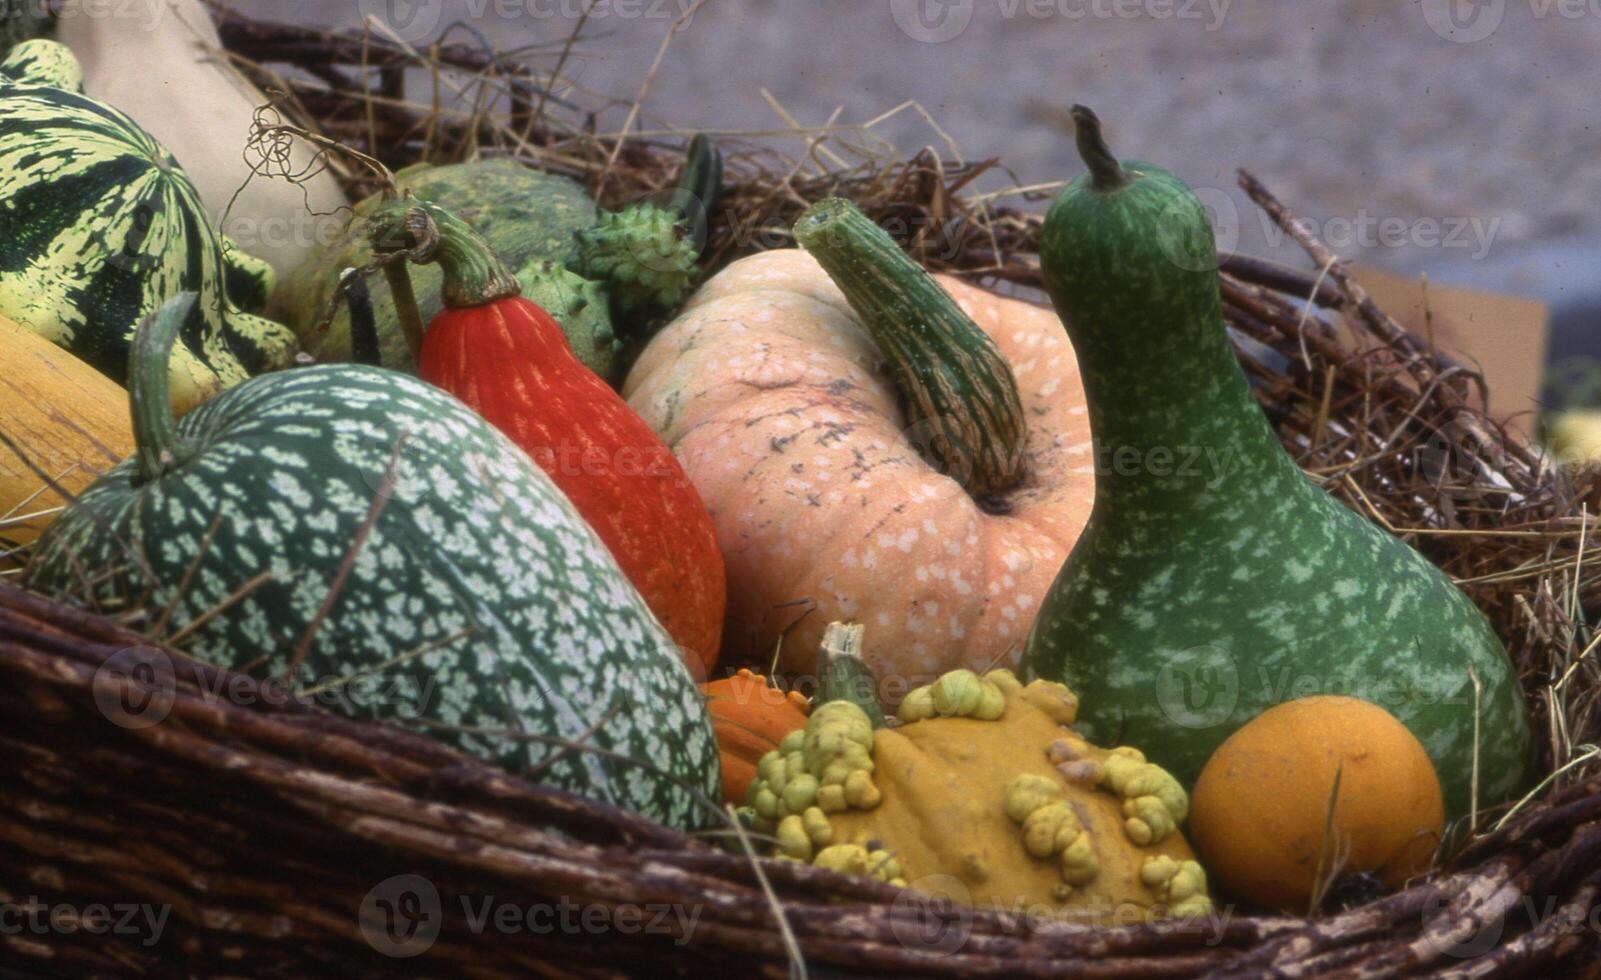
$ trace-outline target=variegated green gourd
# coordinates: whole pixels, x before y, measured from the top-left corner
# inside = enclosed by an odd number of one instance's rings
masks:
[[[1025,427],[1024,412],[1015,376],[994,341],[951,301],[940,285],[909,257],[889,234],[845,199],[830,199],[813,206],[797,221],[794,230],[798,241],[824,268],[883,351],[894,376],[904,419],[910,428],[928,428],[926,454],[947,472],[965,474],[965,487],[974,499],[984,500],[1013,489],[1023,477]]]
[[[555,317],[579,361],[603,378],[613,377],[630,327],[678,305],[694,275],[699,253],[694,237],[680,223],[685,207],[662,209],[649,204],[633,205],[617,213],[601,211],[575,180],[534,170],[511,159],[496,159],[443,166],[418,165],[396,174],[397,192],[440,206],[476,230],[514,273],[525,297]],[[324,331],[321,322],[343,270],[372,262],[367,224],[384,200],[378,194],[358,204],[341,235],[318,249],[289,279],[273,311],[293,327],[306,349],[325,361],[350,359],[348,310],[339,309]],[[414,370],[416,355],[401,326],[388,283],[375,279],[370,286],[383,366],[401,370]],[[441,273],[435,268],[412,270],[418,308],[425,324],[443,308]],[[701,141],[683,180],[700,184],[717,156]]]
[[[1325,494],[1284,452],[1252,395],[1227,338],[1221,314],[1215,248],[1205,211],[1188,187],[1166,170],[1146,163],[1119,163],[1106,148],[1093,112],[1075,106],[1079,150],[1090,170],[1064,190],[1046,218],[1041,253],[1045,282],[1078,355],[1098,457],[1095,505],[1088,526],[1044,601],[1023,657],[1024,675],[1064,681],[1085,699],[1082,723],[1090,737],[1128,739],[1189,785],[1221,741],[1270,705],[1315,693],[1352,695],[1384,706],[1418,736],[1440,775],[1449,817],[1466,814],[1476,778],[1480,807],[1505,800],[1527,784],[1533,741],[1522,691],[1503,646],[1468,598],[1421,555]]]
[[[0,192],[6,232],[0,239],[0,313],[57,343],[118,382],[126,381],[132,336],[142,318],[179,291],[192,290],[200,295],[171,363],[173,406],[183,411],[260,371],[285,365],[294,353],[294,336],[284,327],[246,311],[263,305],[273,285],[271,267],[246,255],[217,233],[180,163],[122,112],[82,95],[81,70],[69,51],[55,41],[35,40],[18,45],[0,65]]]
[[[176,423],[166,405],[166,355],[194,297],[186,293],[141,328],[136,344],[131,396],[137,453],[89,488],[42,536],[25,578],[30,588],[106,606],[135,597],[164,615],[167,630],[186,634],[184,646],[203,660],[239,669],[248,664],[352,716],[407,724],[516,771],[687,829],[715,817],[720,783],[717,750],[701,696],[674,646],[598,539],[552,482],[515,446],[453,397],[414,378],[371,366],[327,365],[274,373],[233,388]]]
[[[780,855],[835,870],[862,874],[974,905],[1036,909],[1101,923],[1172,915],[1204,915],[1212,911],[1204,873],[1178,830],[1188,811],[1188,796],[1176,781],[1132,747],[1104,750],[1091,745],[1072,728],[1079,702],[1063,685],[1039,679],[1025,687],[1008,669],[951,671],[902,700],[893,727],[879,712],[875,681],[858,656],[862,627],[833,623],[824,636],[825,662],[815,708],[802,729],[790,733],[759,761],[743,813],[758,831],[775,835]]]

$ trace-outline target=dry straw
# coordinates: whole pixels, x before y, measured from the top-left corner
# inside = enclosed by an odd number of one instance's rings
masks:
[[[140,937],[0,931],[0,959],[66,975],[198,973],[392,975],[398,970],[448,976],[905,973],[928,976],[1384,975],[1429,971],[1458,976],[1547,972],[1594,958],[1601,938],[1600,668],[1585,610],[1596,605],[1595,474],[1557,471],[1537,447],[1484,415],[1481,377],[1401,329],[1253,176],[1240,175],[1245,192],[1309,253],[1316,275],[1229,256],[1221,270],[1225,312],[1259,399],[1287,448],[1339,499],[1415,544],[1462,583],[1508,644],[1530,697],[1549,779],[1517,805],[1475,814],[1467,841],[1404,891],[1361,904],[1337,887],[1314,918],[1225,915],[1209,921],[1092,929],[996,909],[970,910],[796,864],[752,859],[742,839],[685,837],[619,811],[525,783],[418,737],[273,698],[214,695],[225,675],[171,651],[152,660],[171,665],[171,714],[152,728],[116,727],[99,707],[109,693],[96,671],[115,652],[141,644],[148,611],[126,610],[120,623],[0,587],[0,903],[37,899],[64,908],[137,901],[172,910],[159,945]],[[233,58],[276,92],[285,118],[397,169],[413,162],[505,154],[582,180],[612,204],[662,192],[674,180],[685,135],[654,124],[635,102],[611,103],[561,78],[586,43],[582,36],[507,57],[458,26],[441,46],[419,49],[376,31],[340,36],[221,12],[221,31]],[[727,189],[710,222],[709,253],[718,264],[759,248],[787,245],[787,227],[814,200],[845,195],[887,226],[909,229],[908,248],[931,267],[1022,290],[1038,289],[1038,214],[974,191],[973,181],[996,165],[929,150],[900,159],[866,126],[805,129],[788,123],[772,133],[717,134],[728,160]],[[444,928],[424,953],[402,964],[375,951],[359,912],[398,874],[421,874],[440,895]],[[487,899],[520,909],[566,902],[609,922],[617,910],[671,908],[665,931],[470,931],[461,909]],[[375,189],[374,168],[328,159],[354,191]],[[625,131],[604,133],[599,120],[625,114]],[[166,675],[158,670],[144,682],[156,696]]]

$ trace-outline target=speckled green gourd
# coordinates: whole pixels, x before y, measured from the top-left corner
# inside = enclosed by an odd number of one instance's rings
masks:
[[[1095,507],[1087,528],[1045,599],[1022,660],[1024,673],[1067,683],[1084,701],[1080,724],[1092,739],[1133,743],[1189,786],[1215,748],[1231,733],[1270,705],[1314,693],[1347,694],[1380,704],[1400,718],[1425,746],[1441,778],[1450,816],[1467,813],[1475,758],[1475,673],[1479,682],[1480,806],[1504,801],[1528,784],[1533,739],[1522,692],[1503,646],[1468,598],[1421,555],[1322,492],[1280,447],[1230,347],[1221,314],[1214,242],[1205,211],[1188,187],[1166,170],[1138,161],[1120,165],[1107,151],[1092,113],[1075,106],[1080,148],[1091,171],[1066,188],[1046,218],[1041,256],[1047,288],[1074,344],[1087,393],[1097,466]]]
[[[173,366],[178,402],[186,407],[261,370],[286,365],[294,352],[294,338],[287,328],[254,315],[274,285],[270,266],[243,253],[213,228],[201,200],[179,162],[125,113],[82,94],[82,70],[67,47],[50,40],[30,40],[13,48],[0,67],[0,209],[6,233],[0,237],[0,313],[53,341],[122,384],[127,378],[128,353],[139,321],[180,290],[196,290],[203,299],[183,331]]]
[[[147,609],[172,609],[167,634],[195,623],[185,649],[210,662],[282,679],[297,648],[306,649],[292,686],[351,716],[406,724],[511,769],[686,829],[715,818],[720,763],[702,699],[670,640],[597,537],[554,484],[513,444],[454,398],[414,378],[371,366],[325,365],[271,374],[230,390],[174,424],[164,400],[164,350],[185,308],[174,302],[140,331],[132,397],[138,453],[91,486],[47,531],[27,572],[27,585],[40,591],[107,603],[142,596]],[[362,526],[372,527],[325,617],[319,613]],[[579,741],[613,755],[564,750],[554,740]],[[264,572],[272,576],[231,604],[224,602]],[[86,597],[84,570],[104,570]]]
[[[661,243],[662,225],[650,219],[661,212],[648,207],[640,212],[649,224],[641,233],[652,244],[640,253],[650,264],[644,273],[615,253],[629,254],[635,224],[603,215],[580,185],[565,177],[542,173],[508,158],[440,166],[418,165],[396,174],[397,191],[438,205],[478,231],[515,274],[528,297],[554,315],[580,361],[603,378],[613,375],[623,345],[614,321],[612,283],[598,272],[618,275],[617,287],[632,298],[641,289],[670,306],[677,303],[692,277],[697,257],[692,248],[675,250]],[[316,329],[344,269],[372,262],[367,223],[383,200],[377,194],[357,204],[337,237],[319,247],[289,278],[275,299],[274,312],[291,326],[309,352],[325,361],[350,359],[349,311],[340,306],[324,334]],[[388,283],[376,275],[369,284],[383,367],[413,372],[416,360],[402,331]],[[442,275],[436,266],[411,268],[420,315],[425,323],[442,308]],[[631,311],[643,316],[655,313],[649,302],[636,298]],[[673,231],[673,219],[664,217],[667,232]]]

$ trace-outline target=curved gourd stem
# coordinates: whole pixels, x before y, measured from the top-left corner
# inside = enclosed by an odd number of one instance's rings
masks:
[[[398,320],[408,347],[414,359],[419,356],[426,328],[423,322],[406,261],[394,261],[383,266],[383,272],[390,289]]]
[[[821,643],[818,662],[818,686],[814,706],[838,700],[847,700],[862,709],[875,730],[888,727],[877,696],[876,679],[860,656],[865,629],[862,625],[833,622],[828,625]]]
[[[1091,109],[1075,103],[1070,110],[1070,115],[1075,124],[1075,137],[1078,152],[1090,172],[1092,188],[1101,191],[1112,191],[1127,185],[1132,178],[1111,151],[1104,138],[1099,119]]]
[[[196,446],[179,434],[170,399],[169,360],[181,328],[194,311],[198,298],[195,292],[182,292],[143,320],[136,331],[131,351],[129,385],[131,422],[136,445],[135,457],[138,474],[142,482],[153,482],[194,456]]]
[[[409,260],[422,264],[437,263],[444,273],[443,302],[449,308],[471,308],[521,294],[521,287],[515,276],[485,239],[459,218],[430,202],[419,200],[397,200],[383,205],[370,221],[367,232],[375,255],[381,258],[405,251]]]
[[[931,275],[906,254],[886,232],[848,201],[831,198],[812,207],[795,223],[795,236],[826,270],[885,354],[898,388],[906,423],[913,430],[927,429],[926,457],[944,472],[963,483],[971,496],[982,499],[1013,489],[1024,477],[1025,418],[1015,377],[993,340],[972,321]]]

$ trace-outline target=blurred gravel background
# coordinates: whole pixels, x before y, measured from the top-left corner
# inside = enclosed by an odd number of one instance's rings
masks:
[[[766,88],[804,125],[820,125],[840,106],[842,123],[862,123],[909,99],[918,99],[968,158],[998,156],[1025,185],[1070,178],[1079,172],[1064,111],[1072,101],[1088,103],[1106,120],[1114,149],[1168,165],[1195,186],[1215,212],[1224,244],[1305,264],[1234,188],[1233,168],[1248,166],[1302,213],[1343,255],[1438,280],[1540,296],[1557,306],[1563,332],[1601,332],[1601,60],[1601,0],[1300,0],[1285,4],[1240,0],[708,0],[674,41],[645,103],[649,113],[683,127],[716,130],[783,128],[759,90]],[[431,37],[446,24],[463,21],[502,47],[560,42],[590,0],[236,0],[257,13],[356,26],[364,12],[386,19],[402,34]],[[597,0],[573,66],[583,87],[625,99],[635,95],[671,22],[691,0]],[[904,150],[945,143],[918,115],[907,111],[879,129]],[[621,110],[601,124],[620,125]]]

